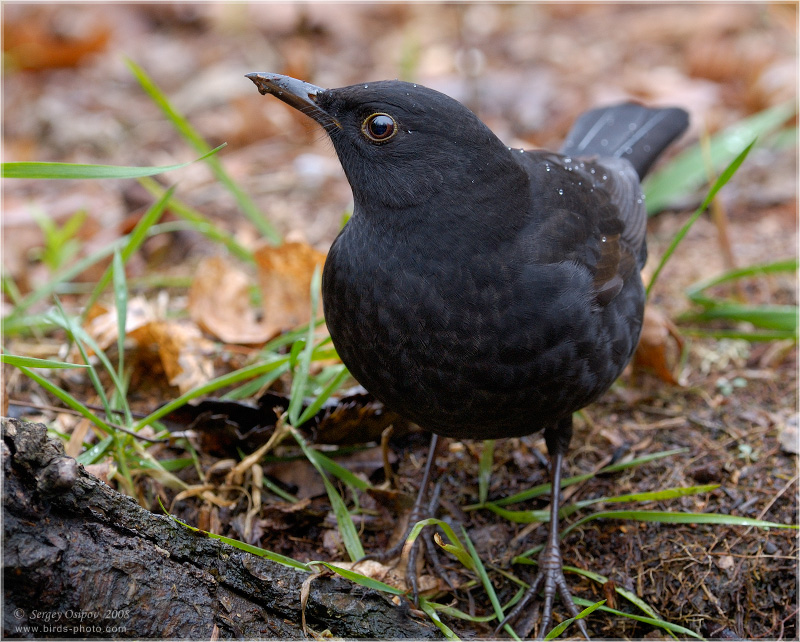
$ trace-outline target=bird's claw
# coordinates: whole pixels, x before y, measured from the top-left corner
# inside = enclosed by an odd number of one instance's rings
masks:
[[[521,614],[527,605],[533,601],[538,615],[538,593],[541,588],[544,595],[541,621],[538,631],[540,638],[547,634],[551,626],[553,606],[557,592],[572,617],[577,617],[581,611],[574,602],[563,573],[561,553],[558,546],[548,546],[542,552],[539,559],[539,572],[521,600],[498,626],[495,632],[499,632],[505,625],[514,620]],[[584,620],[579,618],[576,623],[586,640],[590,639]],[[530,631],[525,631],[522,636],[527,636]],[[539,618],[532,618],[533,623]]]

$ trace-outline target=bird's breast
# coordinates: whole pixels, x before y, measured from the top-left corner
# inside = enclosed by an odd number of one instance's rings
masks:
[[[324,268],[323,294],[326,322],[339,356],[358,381],[389,407],[426,428],[448,436],[478,438],[506,437],[531,433],[592,401],[614,381],[629,358],[638,336],[638,326],[632,330],[622,314],[609,315],[592,304],[591,277],[566,265],[528,266],[509,261],[502,251],[476,256],[440,251],[434,238],[415,244],[388,244],[385,237],[373,239],[357,228],[344,230],[331,249]]]

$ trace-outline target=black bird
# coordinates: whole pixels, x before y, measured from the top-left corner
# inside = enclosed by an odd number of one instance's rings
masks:
[[[517,616],[542,587],[545,595],[540,634],[547,632],[557,591],[573,616],[578,614],[563,576],[557,524],[562,460],[572,435],[572,413],[594,401],[610,387],[632,357],[640,335],[645,297],[640,271],[646,259],[646,212],[639,182],[658,155],[687,128],[688,114],[679,108],[652,109],[630,103],[597,109],[580,116],[559,153],[513,149],[504,145],[472,112],[451,97],[420,85],[397,81],[372,82],[328,90],[280,74],[247,73],[262,94],[270,93],[317,121],[328,133],[354,194],[354,213],[332,245],[324,267],[322,289],[325,319],[338,354],[355,378],[387,406],[435,434],[417,508],[427,481],[436,435],[474,439],[515,437],[543,430],[551,462],[552,493],[549,537],[539,560],[540,570],[527,595],[505,621]]]

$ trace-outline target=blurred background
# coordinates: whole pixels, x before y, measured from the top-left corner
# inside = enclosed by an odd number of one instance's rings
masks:
[[[212,146],[228,142],[218,158],[282,233],[295,232],[325,251],[350,205],[350,191],[328,142],[313,123],[275,100],[260,96],[243,74],[252,71],[271,71],[291,75],[328,88],[378,79],[398,78],[426,84],[466,103],[510,146],[557,148],[575,117],[586,108],[621,99],[683,106],[693,116],[688,141],[797,96],[797,5],[760,3],[658,4],[427,4],[252,3],[58,5],[4,3],[3,159],[161,166],[186,161],[196,156],[139,86],[125,63],[125,56],[139,64]],[[32,269],[30,251],[42,237],[30,214],[39,208],[58,221],[83,208],[89,214],[79,234],[88,241],[103,230],[116,228],[150,198],[134,181],[5,182],[3,196],[4,265],[25,288]],[[166,184],[177,180],[181,197],[245,237],[256,232],[238,213],[236,203],[201,163],[159,180]],[[795,150],[789,149],[783,156],[760,159],[742,190],[728,190],[736,209],[767,202],[792,202],[795,196]],[[784,221],[788,235],[794,234],[794,220]]]

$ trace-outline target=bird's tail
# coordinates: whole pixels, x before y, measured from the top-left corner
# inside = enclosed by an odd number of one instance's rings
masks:
[[[681,108],[649,108],[633,103],[625,103],[595,109],[582,114],[574,125],[562,147],[561,153],[570,156],[588,157],[592,156],[626,158],[634,167],[642,179],[653,163],[668,145],[685,131],[688,125],[688,113]]]

